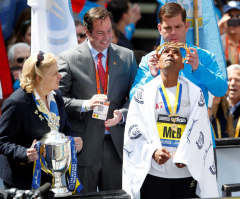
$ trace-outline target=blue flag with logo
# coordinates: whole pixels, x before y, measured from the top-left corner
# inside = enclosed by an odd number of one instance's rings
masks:
[[[215,54],[217,62],[225,77],[227,76],[226,69],[226,64],[220,35],[217,23],[216,14],[215,12],[213,0],[198,0],[198,12],[199,34],[199,47],[203,49],[205,49]],[[194,22],[193,11],[193,0],[157,0],[163,4],[173,2],[181,4],[185,9],[187,13],[187,20],[190,24],[190,26],[188,32],[186,36],[186,41],[189,43],[194,44],[194,25],[193,20]]]

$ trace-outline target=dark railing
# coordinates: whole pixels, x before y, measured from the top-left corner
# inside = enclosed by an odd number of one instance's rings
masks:
[[[219,164],[228,164],[229,166],[230,167],[225,167],[224,174],[224,176],[230,176],[229,179],[230,177],[235,174],[232,174],[232,170],[238,170],[239,166],[237,161],[239,158],[239,162],[240,164],[240,159],[239,154],[236,154],[236,161],[234,161],[234,163],[230,164],[232,163],[226,162],[229,160],[223,161],[225,160],[220,158],[221,154],[221,153],[226,157],[228,156],[225,154],[231,154],[231,152],[232,150],[234,154],[232,154],[233,156],[238,150],[239,147],[240,149],[240,138],[222,138],[220,139],[216,139],[217,160],[217,167],[219,168],[224,166]],[[224,184],[220,184],[222,191],[222,196],[225,197],[231,197],[233,192],[239,192],[240,190],[240,179],[239,177],[239,181],[235,179],[233,181],[235,182],[232,182]],[[222,171],[218,171],[218,178],[222,178],[221,180],[222,182],[227,181],[231,181],[231,180],[223,178],[223,174]],[[219,162],[219,158],[220,159],[222,159],[220,161],[222,162]],[[239,174],[240,172],[240,171],[238,172]]]

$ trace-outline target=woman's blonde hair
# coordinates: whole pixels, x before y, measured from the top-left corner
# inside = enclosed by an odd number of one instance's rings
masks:
[[[52,65],[57,63],[54,55],[50,53],[44,53],[40,51],[38,54],[31,55],[25,62],[23,66],[22,72],[20,78],[20,85],[27,93],[31,93],[34,89],[36,85],[36,78],[38,75],[41,79],[44,75],[44,70],[49,69]]]

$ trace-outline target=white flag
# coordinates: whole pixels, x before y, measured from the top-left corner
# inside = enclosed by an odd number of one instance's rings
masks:
[[[70,13],[69,7],[68,0],[28,0],[28,5],[32,7],[31,20],[31,53],[35,53],[41,50],[44,52],[50,52],[57,55],[63,51],[73,48],[77,47],[77,42],[76,31],[74,23],[73,18]]]

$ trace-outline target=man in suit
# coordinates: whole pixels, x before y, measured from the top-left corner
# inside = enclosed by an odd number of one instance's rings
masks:
[[[128,104],[128,94],[135,76],[137,67],[135,58],[132,51],[111,43],[112,37],[112,28],[111,15],[104,7],[96,7],[88,11],[84,17],[84,25],[86,29],[87,39],[75,49],[62,53],[59,57],[58,63],[59,67],[59,71],[62,77],[60,84],[60,88],[64,97],[66,108],[69,114],[73,129],[81,135],[84,143],[83,149],[78,158],[78,168],[79,176],[84,187],[84,192],[92,192],[98,190],[108,190],[121,189],[122,175],[122,153],[124,126],[122,125],[126,119]],[[110,102],[106,120],[96,119],[95,110],[101,111],[101,106],[106,102]],[[102,65],[104,71],[100,71]],[[98,53],[102,53],[101,57]]]

